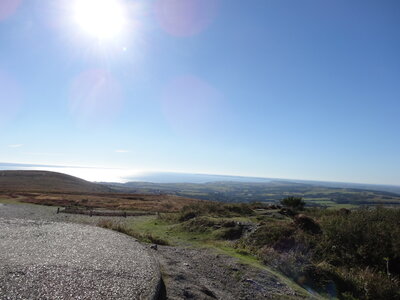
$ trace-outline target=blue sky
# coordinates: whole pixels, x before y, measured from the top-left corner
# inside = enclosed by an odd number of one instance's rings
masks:
[[[95,36],[76,22],[72,0],[8,0],[0,3],[0,162],[119,168],[134,170],[169,171],[387,184],[400,184],[400,33],[400,2],[396,0],[371,1],[367,0],[257,0],[247,1],[225,0],[183,0],[133,1],[106,0],[123,6],[125,22],[118,33],[107,38]],[[90,10],[86,16],[91,21]]]

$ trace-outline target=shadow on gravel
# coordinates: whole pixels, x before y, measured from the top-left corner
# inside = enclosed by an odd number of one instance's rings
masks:
[[[158,288],[158,292],[156,298],[153,300],[166,300],[167,298],[167,293],[165,284],[163,279],[161,278]]]

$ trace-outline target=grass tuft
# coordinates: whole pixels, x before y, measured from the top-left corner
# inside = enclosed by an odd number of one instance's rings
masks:
[[[108,229],[116,231],[130,236],[133,237],[142,242],[148,243],[152,243],[160,245],[169,245],[168,241],[159,237],[153,235],[149,233],[142,233],[131,228],[126,225],[119,223],[114,222],[116,221],[110,220],[102,220],[97,223],[97,226]]]

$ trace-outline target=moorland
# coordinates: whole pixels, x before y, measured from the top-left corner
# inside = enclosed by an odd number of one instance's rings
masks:
[[[160,260],[168,262],[163,266],[168,288],[179,292],[184,279],[197,274],[189,284],[193,284],[214,270],[224,270],[221,274],[229,274],[232,282],[249,283],[248,292],[256,287],[260,288],[261,276],[256,281],[244,278],[244,265],[273,274],[294,291],[284,296],[289,299],[317,298],[360,299],[400,299],[400,210],[397,206],[398,194],[366,190],[320,187],[273,182],[267,185],[258,183],[211,183],[202,185],[137,183],[136,188],[83,182],[67,176],[65,183],[62,174],[55,174],[58,180],[51,183],[52,187],[47,192],[44,183],[52,174],[47,172],[30,174],[24,177],[19,173],[4,173],[0,178],[0,198],[3,203],[30,203],[60,207],[72,207],[90,211],[110,210],[115,211],[139,211],[152,213],[146,216],[127,218],[108,218],[92,219],[95,225],[130,235],[143,242],[159,246]],[[206,249],[237,259],[239,263],[227,270],[218,255],[211,255],[215,265],[213,269],[202,256],[196,263],[196,267],[186,271],[179,268],[174,274],[170,269],[177,264],[170,258],[179,253],[189,259],[197,251],[192,249]],[[219,288],[227,284],[223,276],[209,280],[221,283]],[[215,199],[206,195],[223,194],[224,198]],[[292,199],[300,201],[301,205],[293,205]],[[257,203],[252,196],[262,197]],[[272,296],[279,298],[277,289]],[[209,295],[218,295],[218,289]],[[192,191],[203,191],[200,195]],[[168,187],[172,190],[161,190]]]

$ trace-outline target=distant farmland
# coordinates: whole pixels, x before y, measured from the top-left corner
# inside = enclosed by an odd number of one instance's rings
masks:
[[[265,202],[276,202],[285,197],[291,195],[303,197],[309,206],[338,207],[348,207],[364,205],[385,205],[387,206],[400,205],[400,195],[395,193],[363,189],[349,188],[339,188],[327,187],[309,184],[287,182],[281,181],[271,181],[273,182],[261,183],[229,182],[213,182],[201,184],[185,183],[158,183],[132,182],[124,184],[115,184],[109,185],[109,187],[126,191],[140,193],[164,193],[205,200],[209,200],[223,202],[252,202],[256,201]]]

